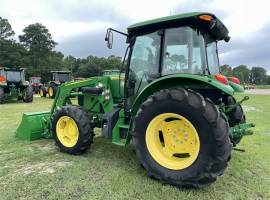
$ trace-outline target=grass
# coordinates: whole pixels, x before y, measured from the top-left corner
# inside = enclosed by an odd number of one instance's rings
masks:
[[[255,134],[244,138],[238,148],[244,148],[246,152],[233,151],[232,158],[224,176],[220,177],[215,183],[203,189],[181,189],[171,186],[162,184],[147,177],[145,171],[138,165],[136,157],[130,147],[125,148],[116,146],[112,144],[107,140],[96,136],[94,143],[91,148],[86,154],[79,156],[73,156],[60,153],[51,140],[44,139],[30,142],[16,139],[14,133],[20,121],[23,112],[27,112],[47,110],[51,107],[52,100],[43,98],[35,98],[34,103],[30,104],[13,102],[0,105],[0,200],[11,199],[113,199],[205,199],[238,199],[250,200],[257,199],[270,199],[270,134],[269,130],[270,126],[269,122],[270,116],[270,95],[250,95],[251,99],[244,104],[248,121],[256,123]],[[239,95],[238,98],[244,97]]]
[[[255,88],[258,89],[270,89],[270,85],[256,85]]]

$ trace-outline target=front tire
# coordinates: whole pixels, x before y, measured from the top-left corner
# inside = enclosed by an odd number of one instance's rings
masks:
[[[77,106],[72,106],[68,105],[70,106],[65,106],[58,110],[53,117],[52,122],[52,129],[53,137],[57,146],[59,147],[61,151],[71,154],[81,154],[85,152],[89,148],[93,141],[93,132],[92,128],[90,124],[90,120],[88,115],[81,107]]]
[[[57,85],[53,84],[49,86],[48,90],[48,94],[50,98],[55,98],[57,90]]]
[[[24,102],[29,103],[33,101],[33,90],[32,85],[31,87],[30,85],[26,87],[24,91],[23,96],[22,98]]]
[[[215,181],[218,175],[222,175],[227,166],[227,163],[230,157],[232,145],[229,138],[229,127],[217,108],[209,99],[205,99],[201,95],[190,90],[178,89],[172,89],[170,90],[162,90],[153,94],[142,104],[134,120],[133,129],[133,140],[136,153],[140,162],[147,171],[149,176],[171,185],[201,187],[209,184]],[[151,125],[160,117],[161,121],[151,128]],[[148,134],[152,135],[149,138]]]
[[[40,88],[39,93],[40,97],[46,97],[47,93],[47,91],[45,87],[44,86]]]

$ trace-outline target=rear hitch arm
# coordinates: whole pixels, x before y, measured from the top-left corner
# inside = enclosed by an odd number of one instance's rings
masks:
[[[232,112],[233,111],[240,105],[245,101],[249,100],[249,96],[245,96],[243,99],[237,102],[233,105],[226,106],[225,108],[225,112],[226,114]]]

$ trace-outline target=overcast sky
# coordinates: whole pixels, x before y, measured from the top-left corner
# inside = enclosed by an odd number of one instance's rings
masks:
[[[16,37],[22,33],[23,28],[32,23],[40,22],[47,27],[58,45],[55,49],[62,52],[66,55],[72,55],[76,57],[84,57],[89,55],[106,56],[113,54],[120,56],[124,55],[125,40],[121,36],[116,38],[114,42],[114,46],[112,50],[108,50],[104,41],[105,32],[108,27],[112,27],[125,32],[128,25],[141,21],[185,12],[204,11],[213,13],[222,20],[229,30],[231,38],[230,43],[220,42],[219,46],[221,64],[227,64],[234,66],[241,64],[246,64],[250,66],[262,66],[266,68],[270,71],[270,21],[269,12],[270,2],[266,0],[206,0],[202,1],[184,0],[138,0],[134,1],[122,0],[36,0],[0,0],[0,16],[8,19],[16,33]]]

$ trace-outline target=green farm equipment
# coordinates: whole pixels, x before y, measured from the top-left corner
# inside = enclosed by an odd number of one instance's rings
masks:
[[[71,72],[69,71],[51,71],[52,75],[52,82],[51,80],[48,84],[48,87],[42,86],[39,92],[41,97],[46,97],[47,95],[47,93],[50,98],[54,98],[57,92],[58,87],[62,84],[71,81]]]
[[[228,30],[215,15],[208,13],[188,13],[147,21],[130,26],[125,33],[109,28],[106,35],[107,47],[112,48],[113,32],[119,33],[127,37],[128,44],[121,71],[126,73],[106,74],[80,81],[62,84],[59,88],[50,111],[37,113],[24,113],[21,123],[17,130],[17,137],[23,139],[53,138],[61,151],[71,154],[80,154],[86,151],[94,141],[94,128],[101,128],[102,136],[111,140],[114,145],[125,146],[132,144],[140,163],[146,170],[149,176],[166,183],[178,186],[191,186],[198,187],[207,185],[215,181],[218,176],[222,175],[230,159],[232,147],[238,143],[244,135],[253,134],[249,129],[255,125],[247,123],[241,105],[248,97],[239,102],[233,97],[234,93],[243,91],[236,78],[228,80],[225,76],[220,74],[217,47],[217,42],[222,40],[229,41]]]
[[[115,75],[119,75],[120,71],[121,70],[106,70],[102,71],[102,76],[108,76]]]
[[[27,103],[33,101],[33,89],[29,82],[25,80],[25,76],[24,69],[6,68],[0,67],[0,103],[2,103],[6,101],[7,100],[13,99],[22,100]]]

